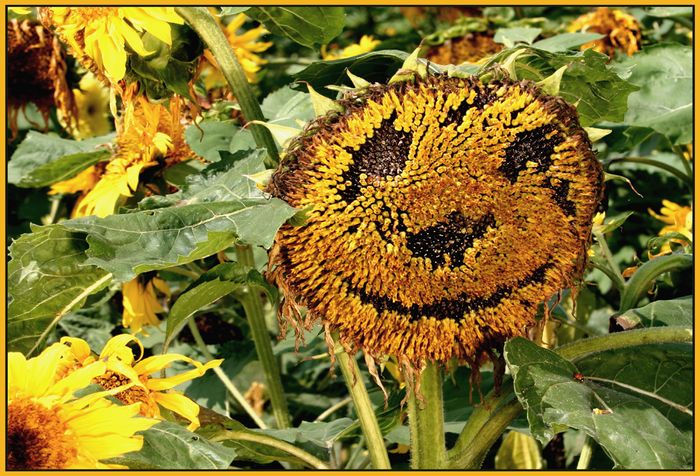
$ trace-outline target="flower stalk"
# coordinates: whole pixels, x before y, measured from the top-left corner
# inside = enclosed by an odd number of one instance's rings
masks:
[[[442,469],[446,467],[447,460],[445,446],[443,399],[443,388],[442,370],[434,363],[428,363],[421,373],[419,379],[419,384],[408,389],[409,397],[408,406],[410,435],[411,433],[411,469]]]

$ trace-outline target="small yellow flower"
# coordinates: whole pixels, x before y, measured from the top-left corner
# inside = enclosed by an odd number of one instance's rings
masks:
[[[67,375],[63,371],[69,356],[65,345],[54,344],[42,352],[39,356],[28,360],[20,353],[8,352],[7,433],[7,470],[79,469],[117,467],[99,462],[130,452],[140,450],[143,443],[141,436],[134,436],[136,432],[146,430],[158,421],[154,419],[137,417],[140,409],[138,404],[122,406],[117,405],[104,398],[118,391],[128,391],[128,387],[94,393],[78,398],[74,396],[75,392],[86,387],[97,377],[105,373],[107,365],[100,361],[93,361]]]
[[[261,26],[239,33],[239,32],[248,18],[242,13],[235,16],[229,24],[222,28],[236,56],[244,71],[249,82],[256,82],[258,73],[266,61],[257,54],[265,51],[273,44],[269,42],[263,42],[259,41],[262,36],[268,33],[265,27]],[[202,71],[205,89],[212,89],[224,86],[228,84],[219,70],[217,61],[208,49],[203,53],[208,62]]]
[[[154,418],[161,418],[159,406],[166,408],[185,418],[190,422],[188,429],[192,431],[199,427],[199,406],[181,393],[174,391],[167,391],[178,385],[204,375],[207,370],[220,366],[223,360],[219,359],[203,364],[183,355],[177,354],[165,354],[144,358],[135,358],[128,344],[134,341],[143,353],[142,344],[135,336],[125,334],[111,338],[105,345],[97,360],[106,364],[105,371],[93,380],[107,390],[120,388],[125,384],[134,384],[130,388],[115,393],[114,397],[129,405],[138,404],[142,415]],[[88,344],[81,339],[65,337],[60,341],[71,348],[76,367],[90,366],[95,359],[91,354]],[[167,378],[155,378],[150,376],[165,369],[175,362],[186,362],[196,368]]]
[[[157,316],[158,313],[165,312],[156,294],[156,289],[166,296],[170,296],[170,291],[166,283],[162,280],[156,277],[150,280],[144,282],[140,277],[138,277],[122,285],[123,305],[123,318],[122,322],[124,327],[129,327],[132,333],[137,333],[141,332],[145,335],[149,335],[143,329],[144,326],[158,326],[160,322]]]
[[[111,129],[111,123],[109,119],[109,89],[104,86],[92,73],[88,72],[81,80],[79,86],[81,88],[73,90],[78,111],[78,123],[77,130],[74,134],[75,139],[83,139],[107,134]]]
[[[352,44],[339,51],[332,51],[329,53],[325,53],[325,47],[322,51],[322,56],[324,60],[328,61],[353,57],[373,51],[382,41],[374,39],[371,35],[363,35],[358,43]]]
[[[610,9],[606,7],[599,7],[593,12],[583,15],[572,22],[568,29],[572,32],[583,31],[599,33],[606,36],[600,39],[581,45],[581,50],[592,48],[596,51],[606,54],[612,58],[615,54],[616,50],[620,50],[630,56],[640,49],[641,43],[640,25],[633,16],[617,9]]]
[[[146,50],[140,35],[144,30],[168,45],[171,44],[171,24],[184,24],[183,20],[175,11],[173,7],[43,7],[40,12],[45,21],[54,27],[64,41],[68,44],[76,58],[86,67],[96,73],[103,73],[113,83],[122,80],[126,73],[127,55],[126,45],[138,55],[147,56],[153,52]]]
[[[648,209],[649,215],[666,224],[659,232],[657,236],[663,236],[668,233],[674,232],[683,235],[692,243],[693,237],[692,208],[687,206],[682,206],[668,200],[662,200],[662,207],[659,214],[652,209]],[[671,253],[671,243],[685,244],[684,240],[672,239],[662,245],[660,252],[656,256]]]

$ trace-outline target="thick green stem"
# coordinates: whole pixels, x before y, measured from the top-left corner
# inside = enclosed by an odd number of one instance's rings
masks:
[[[485,398],[481,406],[475,409],[466,424],[453,448],[448,451],[449,467],[455,469],[479,469],[487,452],[511,422],[522,411],[522,407],[514,394],[511,379],[506,379],[503,384],[503,394],[498,396],[492,391]],[[693,343],[693,329],[677,327],[661,327],[627,331],[584,339],[565,345],[554,350],[559,355],[573,362],[580,360],[596,353],[614,349],[651,344],[680,343]]]
[[[227,389],[244,410],[253,420],[259,428],[266,429],[267,425],[258,415],[235,385],[220,367],[215,367],[213,370]],[[190,318],[187,323],[195,341],[200,350],[208,360],[215,360],[215,357],[209,352],[205,343],[194,320]]]
[[[634,273],[627,283],[621,296],[619,312],[624,312],[635,307],[638,302],[651,286],[656,277],[664,273],[689,268],[692,266],[693,260],[692,255],[677,255],[673,254],[655,258],[645,263]]]
[[[444,431],[443,388],[442,372],[436,364],[429,362],[419,376],[419,383],[408,390],[409,394],[408,408],[411,445],[411,469],[442,469],[446,467],[447,460]]]
[[[227,81],[240,106],[244,117],[247,122],[265,120],[259,104],[247,80],[244,72],[231,46],[227,40],[220,26],[206,8],[200,7],[176,7],[176,12],[185,19],[205,43],[215,58],[223,75]],[[250,129],[257,146],[267,150],[268,158],[265,165],[269,168],[273,168],[280,162],[276,144],[272,135],[266,127],[256,124],[249,124]]]
[[[378,424],[374,410],[358,367],[353,359],[343,350],[341,346],[337,345],[335,355],[353,402],[366,442],[373,469],[391,469],[388,456],[381,431]],[[335,343],[338,337],[334,336]]]
[[[267,389],[278,428],[288,428],[291,422],[281,380],[281,376],[278,363],[273,353],[270,336],[268,331],[260,298],[254,291],[248,288],[246,293],[242,295],[241,299],[248,321],[258,357],[262,365],[265,376]],[[248,246],[240,246],[236,245],[236,253],[240,264],[251,268],[255,267],[252,249]]]
[[[211,438],[211,441],[220,442],[228,440],[239,441],[247,441],[256,443],[275,448],[295,457],[301,461],[307,466],[314,469],[324,470],[331,469],[327,464],[305,451],[289,443],[270,436],[250,431],[237,431],[224,431]]]

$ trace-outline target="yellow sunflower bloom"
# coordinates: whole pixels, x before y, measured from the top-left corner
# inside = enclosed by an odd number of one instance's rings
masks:
[[[358,43],[352,44],[339,51],[332,51],[329,53],[325,53],[325,46],[322,50],[322,55],[323,59],[328,61],[347,58],[367,53],[373,51],[382,41],[374,39],[371,35],[363,35]]]
[[[127,53],[126,44],[138,55],[145,56],[153,52],[146,50],[140,35],[146,31],[171,46],[171,24],[183,24],[184,20],[176,14],[173,7],[43,7],[41,11],[42,18],[57,31],[63,41],[69,45],[73,54],[83,65],[97,74],[103,73],[113,84],[122,80],[126,73]]]
[[[78,121],[77,130],[74,134],[75,139],[83,139],[107,134],[111,129],[111,123],[109,119],[109,89],[104,86],[92,73],[88,72],[81,80],[79,84],[80,88],[73,90],[77,107],[78,115]]]
[[[665,234],[674,232],[682,235],[692,242],[693,240],[693,219],[692,208],[688,206],[682,206],[668,200],[662,200],[662,207],[659,214],[651,209],[648,210],[649,214],[656,219],[666,224],[659,232],[657,236],[664,236]],[[672,239],[662,245],[661,250],[655,256],[672,253],[671,243],[685,244],[684,240]]]
[[[581,45],[581,50],[592,48],[596,51],[606,54],[613,58],[617,49],[630,56],[640,49],[641,43],[641,28],[634,16],[617,9],[610,9],[606,7],[599,7],[593,12],[583,15],[572,22],[568,29],[572,32],[583,31],[599,33],[606,36],[600,39]]]
[[[273,44],[269,42],[258,41],[269,32],[262,26],[241,32],[241,29],[248,18],[242,13],[237,15],[225,27],[222,25],[225,35],[245,73],[249,82],[253,83],[257,81],[257,74],[266,61],[257,54],[265,51]],[[226,86],[227,82],[219,70],[216,60],[209,50],[205,50],[204,55],[208,63],[202,70],[202,76],[205,88],[209,90]]]
[[[156,295],[156,289],[165,295],[170,296],[170,290],[164,281],[156,277],[150,280],[144,282],[140,277],[138,277],[122,285],[123,305],[123,313],[122,322],[124,327],[129,327],[133,334],[141,332],[145,335],[149,335],[143,329],[144,326],[158,326],[160,321],[156,315],[165,311]]]
[[[195,156],[184,139],[184,127],[181,121],[181,100],[176,97],[171,99],[169,109],[160,104],[152,103],[142,96],[135,96],[133,88],[128,88],[124,95],[125,111],[118,124],[117,151],[115,156],[106,166],[99,180],[92,189],[83,196],[73,215],[78,216],[96,215],[102,217],[113,214],[117,206],[126,198],[132,196],[139,184],[139,176],[143,169],[161,164],[165,168]]]
[[[122,406],[117,405],[104,398],[128,387],[112,391],[97,392],[78,398],[74,397],[75,392],[88,386],[93,380],[106,372],[106,363],[99,361],[94,361],[67,375],[63,371],[68,355],[67,348],[61,344],[55,344],[42,352],[39,356],[28,360],[20,353],[8,352],[7,435],[7,470],[83,469],[116,467],[99,462],[130,452],[140,450],[143,443],[141,436],[134,436],[136,432],[146,430],[156,423],[155,419],[137,417],[140,409],[138,404]]]
[[[203,364],[183,355],[177,354],[165,354],[144,358],[135,358],[128,343],[135,342],[143,355],[142,343],[133,335],[123,334],[111,338],[105,345],[97,360],[106,364],[105,372],[94,378],[95,382],[108,390],[121,388],[126,382],[134,385],[130,388],[114,393],[114,397],[127,404],[140,404],[140,414],[148,417],[161,418],[159,405],[189,420],[188,430],[193,431],[199,427],[199,406],[181,393],[170,390],[183,383],[204,375],[207,370],[220,366],[223,360],[219,359]],[[79,367],[92,364],[95,359],[89,352],[89,345],[81,339],[65,337],[60,341],[72,350],[75,362]],[[168,368],[173,362],[184,362],[196,367],[191,370],[165,378],[151,377],[151,375]]]

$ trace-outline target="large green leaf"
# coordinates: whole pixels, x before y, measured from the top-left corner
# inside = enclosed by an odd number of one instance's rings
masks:
[[[550,440],[556,433],[564,431],[567,427],[582,430],[598,442],[619,469],[688,469],[692,462],[692,436],[680,430],[653,404],[640,397],[640,393],[614,384],[577,378],[578,368],[552,351],[542,348],[523,338],[515,338],[505,345],[505,357],[513,377],[516,394],[526,410],[531,432],[543,444]],[[660,366],[656,369],[659,383],[677,370],[677,365]],[[599,365],[601,375],[614,369]],[[583,370],[596,371],[581,364]],[[635,349],[639,353],[644,352],[644,347]]]
[[[576,32],[574,33],[564,33],[540,40],[532,44],[533,47],[542,50],[550,52],[561,52],[578,47],[588,42],[599,39],[605,36],[597,33],[586,33]]]
[[[163,421],[143,432],[143,448],[137,452],[128,453],[120,457],[109,460],[110,463],[125,465],[132,469],[160,469],[183,470],[189,469],[204,470],[218,470],[227,469],[236,456],[236,450],[217,443],[213,443],[197,434],[191,432],[179,425],[167,421]]]
[[[266,197],[246,175],[263,171],[262,156],[257,152],[250,152],[246,159],[215,163],[208,167],[201,177],[194,176],[184,191],[156,199],[150,199],[147,209],[101,218],[92,216],[62,222],[67,228],[86,233],[89,246],[87,263],[96,265],[114,274],[116,280],[126,281],[143,272],[161,269],[203,258],[238,243],[271,247],[276,230],[295,213],[295,209],[280,199]]]
[[[345,13],[343,7],[316,7],[306,6],[304,7],[253,7],[244,12],[250,17],[264,24],[267,29],[273,34],[285,36],[302,45],[310,47],[317,45],[325,45],[342,32],[345,22]]]
[[[304,123],[313,119],[315,115],[311,99],[309,93],[295,91],[288,86],[285,86],[268,95],[263,101],[261,105],[262,112],[269,122],[290,127],[300,127],[299,122]]]
[[[614,66],[628,81],[641,88],[629,96],[628,109],[623,121],[632,126],[649,127],[666,136],[675,144],[686,144],[692,142],[693,122],[693,54],[692,47],[675,44],[663,44],[647,47],[633,56],[620,59]]]
[[[692,296],[683,297],[671,300],[663,300],[655,301],[640,308],[631,309],[616,317],[616,322],[626,329],[646,327],[663,326],[679,326],[692,327],[693,323],[693,300]]]
[[[517,27],[513,28],[500,28],[495,32],[494,37],[495,42],[504,44],[506,47],[510,47],[519,42],[530,44],[538,37],[542,30],[540,28],[522,27]]]
[[[293,76],[294,80],[307,82],[319,92],[335,99],[336,92],[332,92],[324,87],[330,85],[345,85],[352,86],[352,83],[345,70],[370,82],[386,82],[395,72],[399,70],[408,56],[405,52],[397,50],[381,50],[353,57],[329,61],[323,61],[315,62]],[[303,83],[293,87],[306,91],[306,87]]]
[[[59,225],[41,227],[33,226],[32,233],[23,235],[10,246],[10,261],[8,265],[8,291],[10,300],[8,308],[8,350],[25,352],[33,348],[42,334],[47,332],[54,321],[70,311],[81,307],[89,295],[96,293],[108,285],[111,280],[107,272],[97,267],[87,265],[86,244],[83,234],[74,233]]]
[[[205,120],[196,125],[189,126],[185,131],[185,139],[187,143],[194,152],[209,162],[218,162],[221,158],[219,152],[224,151],[228,152],[231,141],[236,132],[241,128],[230,122],[226,122],[211,120]]]
[[[277,290],[267,282],[257,270],[252,270],[238,263],[223,263],[215,267],[205,273],[182,293],[172,307],[168,316],[164,344],[167,346],[171,340],[182,328],[185,324],[187,319],[199,310],[213,303],[223,297],[245,286],[251,286],[265,291],[272,300],[277,300]]]
[[[31,130],[15,151],[8,165],[8,182],[21,187],[40,187],[71,178],[89,166],[107,158],[110,154],[107,148],[114,137],[113,134],[80,141],[64,139],[54,135],[44,134]]]

